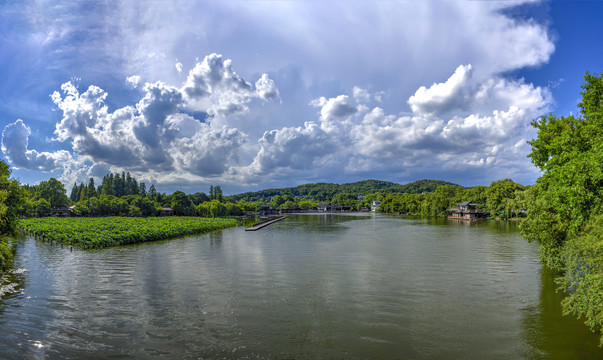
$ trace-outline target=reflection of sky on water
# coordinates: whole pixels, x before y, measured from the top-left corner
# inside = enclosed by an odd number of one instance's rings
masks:
[[[4,272],[0,277],[0,299],[6,299],[17,296],[17,294],[22,290],[26,269],[9,269]]]

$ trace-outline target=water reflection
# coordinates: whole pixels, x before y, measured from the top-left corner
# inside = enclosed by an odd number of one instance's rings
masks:
[[[371,219],[374,219],[375,214],[357,213],[307,213],[303,214],[294,214],[288,215],[282,223],[281,226],[286,226],[288,229],[303,228],[303,231],[323,234],[329,232],[339,232],[345,230],[347,222]]]
[[[539,300],[537,306],[525,308],[522,312],[522,333],[524,340],[532,348],[523,355],[527,359],[603,359],[603,350],[598,347],[599,341],[599,336],[592,332],[585,326],[584,321],[571,316],[562,316],[561,301],[564,295],[560,292],[556,292],[555,278],[558,274],[543,267],[540,272],[541,286]]]
[[[487,222],[464,225],[449,224],[445,219],[428,219],[367,214],[324,214],[316,215],[289,215],[286,219],[255,232],[247,232],[241,227],[199,236],[93,251],[71,251],[24,237],[18,248],[17,266],[27,270],[20,293],[0,302],[0,354],[10,358],[80,358],[84,357],[159,358],[385,358],[429,359],[552,358],[594,358],[601,354],[596,337],[578,322],[568,325],[567,318],[559,318],[558,299],[546,277],[540,275],[535,246],[522,240],[514,225]]]
[[[0,315],[4,310],[3,306],[4,300],[9,300],[18,297],[21,293],[25,285],[26,277],[26,269],[21,269],[18,268],[14,269],[10,269],[4,272],[0,277]]]

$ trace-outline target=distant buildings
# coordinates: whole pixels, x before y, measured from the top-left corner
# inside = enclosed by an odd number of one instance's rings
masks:
[[[378,201],[376,200],[372,202],[371,207],[371,211],[375,212],[377,208],[381,203],[381,201]]]
[[[73,207],[59,206],[61,207],[53,207],[51,210],[51,215],[57,217],[69,217],[73,215]]]
[[[162,209],[160,215],[161,216],[174,216],[174,210],[172,208],[168,207],[162,207]]]
[[[485,219],[486,215],[482,209],[478,209],[477,206],[478,204],[467,201],[466,202],[458,203],[458,207],[449,209],[450,214],[448,217],[449,219],[474,220]]]
[[[261,205],[258,209],[259,216],[266,216],[276,214],[276,210],[267,205]]]
[[[317,206],[318,212],[331,212],[336,210],[337,206],[331,203],[321,203]]]

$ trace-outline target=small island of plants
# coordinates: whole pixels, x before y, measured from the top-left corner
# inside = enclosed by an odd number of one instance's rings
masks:
[[[51,241],[83,249],[100,248],[173,238],[181,236],[204,233],[236,226],[238,222],[234,219],[187,217],[132,218],[128,217],[71,218],[59,218],[47,217],[45,218],[32,218],[19,220],[19,226],[46,241]]]

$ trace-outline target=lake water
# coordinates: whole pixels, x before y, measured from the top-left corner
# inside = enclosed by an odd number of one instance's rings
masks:
[[[418,219],[370,214],[332,215],[293,215],[257,232],[247,232],[241,227],[199,236],[93,251],[77,251],[24,237],[17,240],[16,273],[3,279],[17,284],[13,292],[7,287],[0,303],[0,358],[15,359],[91,358],[260,359],[603,359],[597,335],[590,332],[581,321],[562,315],[552,275],[537,263],[537,245],[523,241],[514,222],[450,222],[444,219]]]

